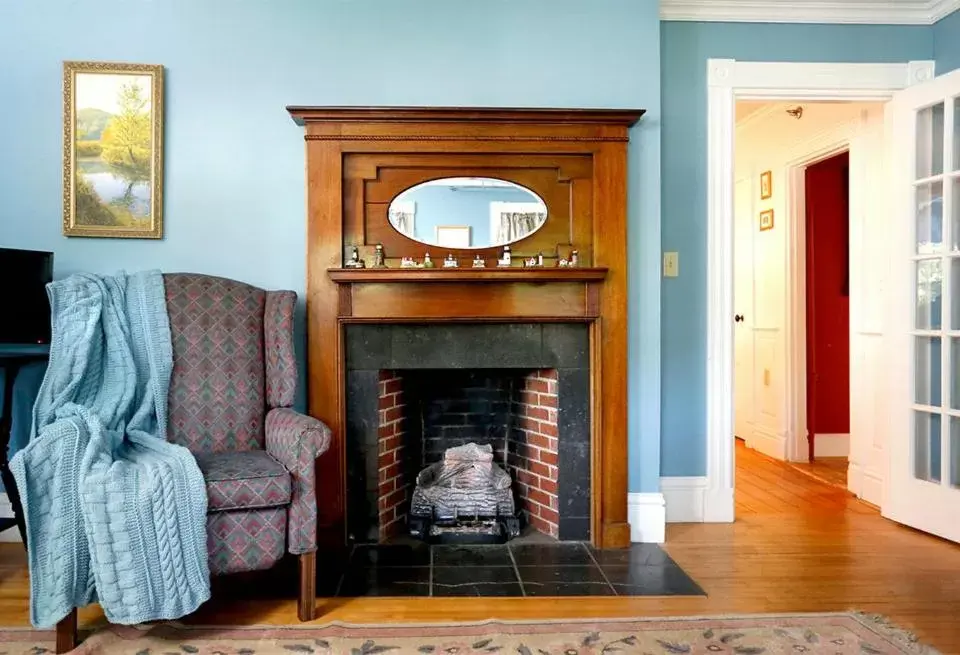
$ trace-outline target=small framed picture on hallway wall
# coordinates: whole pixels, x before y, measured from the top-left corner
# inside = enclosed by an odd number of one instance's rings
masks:
[[[760,231],[771,230],[774,226],[774,209],[768,209],[761,212],[760,215]]]
[[[761,199],[769,199],[772,195],[772,172],[768,170],[762,173],[760,177],[760,189]]]

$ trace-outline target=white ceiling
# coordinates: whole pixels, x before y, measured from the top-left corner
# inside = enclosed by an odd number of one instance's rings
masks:
[[[768,105],[769,103],[765,101],[737,101],[735,108],[735,119],[737,123],[744,121],[745,119]]]
[[[763,22],[796,23],[898,24],[929,25],[960,8],[960,0],[719,0],[661,0],[661,16],[662,20],[686,21]]]

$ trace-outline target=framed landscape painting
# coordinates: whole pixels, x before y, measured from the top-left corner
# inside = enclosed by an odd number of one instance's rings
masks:
[[[63,232],[68,236],[160,239],[163,235],[162,206],[163,172],[163,66],[92,62],[64,62]]]

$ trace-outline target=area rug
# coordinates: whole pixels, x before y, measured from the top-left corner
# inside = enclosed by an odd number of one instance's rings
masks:
[[[554,655],[618,654],[661,655],[687,654],[778,655],[872,655],[909,654],[938,655],[938,651],[918,643],[911,635],[879,618],[857,613],[829,614],[769,615],[698,618],[516,622],[492,621],[479,623],[366,625],[335,623],[313,626],[199,627],[168,623],[141,627],[110,626],[89,635],[75,652],[81,655],[284,655],[315,653],[319,655],[457,655],[480,654]],[[51,649],[50,634],[27,630],[0,630],[0,653],[38,655]]]

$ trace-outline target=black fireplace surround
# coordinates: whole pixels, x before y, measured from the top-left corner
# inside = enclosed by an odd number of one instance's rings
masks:
[[[500,371],[556,369],[558,405],[557,420],[558,469],[557,492],[560,540],[582,541],[590,539],[590,374],[588,325],[581,323],[379,324],[347,324],[345,334],[347,514],[348,538],[357,544],[378,542],[378,472],[380,371],[417,372],[411,379],[431,377],[435,383],[446,374],[453,383],[464,378],[464,370],[485,374]],[[439,458],[436,449],[420,446],[409,450],[421,461],[406,461],[411,480],[421,468]]]

